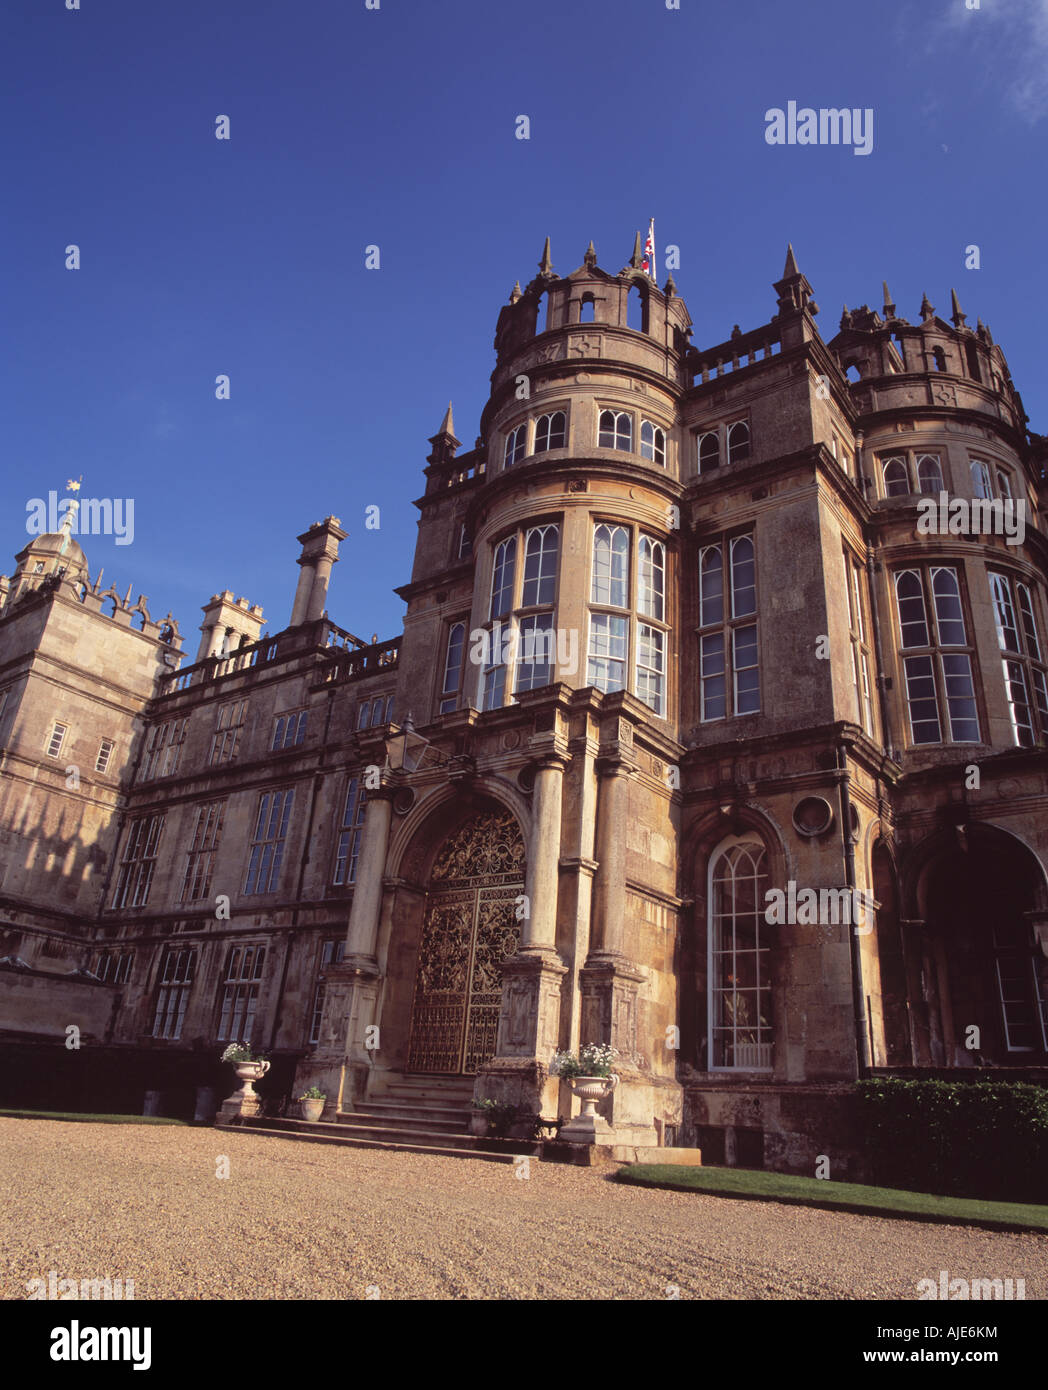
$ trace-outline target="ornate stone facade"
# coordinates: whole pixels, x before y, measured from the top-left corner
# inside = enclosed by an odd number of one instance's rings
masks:
[[[619,1144],[701,1145],[713,1160],[811,1171],[816,1154],[836,1155],[835,1174],[861,1173],[852,1109],[854,1079],[874,1073],[1048,1077],[1048,691],[1044,439],[1031,433],[1002,353],[983,324],[970,330],[955,298],[949,323],[925,301],[920,325],[861,307],[824,342],[810,288],[790,250],[770,320],[701,352],[671,278],[660,291],[634,259],[617,275],[600,270],[592,247],[579,270],[557,277],[546,248],[538,276],[499,313],[491,388],[475,448],[462,455],[449,411],[431,442],[403,638],[366,644],[323,618],[329,574],[345,534],[333,517],[306,530],[290,626],[261,637],[261,612],[225,593],[210,602],[197,662],[182,667],[177,629],[102,613],[81,552],[47,536],[23,549],[0,620],[2,941],[3,1023],[27,1057],[52,1061],[79,988],[96,1090],[112,1096],[162,1075],[172,1095],[223,1081],[212,1060],[231,1037],[271,1051],[270,1099],[320,1085],[334,1114],[376,1101],[404,1078],[564,1117],[579,1105],[548,1069],[553,1051],[601,1041],[617,1048],[619,1084],[602,1108]],[[925,504],[941,495],[967,503],[968,529],[931,524]],[[40,1007],[56,972],[55,1010]]]

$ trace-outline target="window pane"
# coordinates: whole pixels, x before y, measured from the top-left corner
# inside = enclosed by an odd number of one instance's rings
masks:
[[[520,625],[520,635],[517,652],[516,691],[536,689],[551,683],[554,677],[555,639],[552,614],[542,614],[522,619]]]
[[[756,624],[733,630],[733,654],[735,677],[735,714],[753,713],[759,711],[759,673],[757,669],[758,657]]]
[[[627,607],[629,537],[624,527],[613,527],[602,523],[595,528],[591,593],[591,602],[619,607]]]
[[[726,717],[726,687],[723,633],[714,633],[702,637],[700,644],[700,661],[702,712],[703,721]]]
[[[929,645],[923,590],[919,575],[911,570],[899,574],[896,579],[896,588],[898,601],[901,635],[901,644],[903,648],[923,647]]]
[[[719,465],[719,438],[717,433],[712,432],[700,435],[698,453],[699,474],[716,469]]]
[[[556,524],[531,530],[526,535],[525,565],[521,605],[527,607],[542,604],[553,604],[555,596],[557,562],[559,543],[559,529]]]
[[[740,537],[731,542],[732,592],[732,617],[750,616],[756,612],[755,589],[755,567],[753,543],[749,537]]]
[[[625,688],[625,666],[627,646],[627,619],[605,614],[591,614],[588,672],[588,683],[605,693]]]
[[[500,543],[496,549],[493,572],[490,618],[495,619],[506,616],[511,610],[515,577],[516,538],[512,537]]]
[[[638,606],[640,614],[664,621],[665,552],[663,544],[643,535],[639,543],[639,585]]]
[[[723,622],[724,616],[723,593],[724,589],[721,548],[717,546],[708,546],[701,551],[700,562],[700,626],[705,627]]]
[[[914,744],[937,743],[942,740],[935,694],[935,683],[931,656],[905,657],[904,666],[912,739]]]
[[[637,695],[658,714],[664,714],[665,633],[644,623],[638,625]]]
[[[932,585],[940,645],[965,645],[966,638],[957,577],[954,571],[946,569],[932,569]]]
[[[943,490],[943,484],[939,458],[932,455],[923,455],[918,458],[917,470],[919,491],[923,494],[937,494]]]
[[[979,729],[970,660],[966,654],[943,654],[941,658],[947,707],[952,741],[959,742],[979,742]]]

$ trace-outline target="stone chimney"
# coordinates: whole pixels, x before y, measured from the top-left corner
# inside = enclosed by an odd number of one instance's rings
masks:
[[[258,640],[264,620],[262,607],[250,605],[247,599],[242,597],[235,600],[232,591],[223,591],[203,607],[204,621],[201,626],[202,637],[196,661],[225,652],[229,654]]]
[[[347,533],[341,529],[339,518],[330,515],[322,522],[315,522],[308,531],[297,537],[304,550],[297,561],[301,569],[289,625],[293,627],[320,618],[325,612],[327,592],[332,566],[338,559],[339,543],[346,539]]]

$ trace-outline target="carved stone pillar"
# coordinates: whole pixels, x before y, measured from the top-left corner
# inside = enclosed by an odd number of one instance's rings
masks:
[[[567,970],[556,949],[563,776],[567,758],[556,732],[537,735],[532,745],[539,755],[532,801],[532,831],[524,884],[529,909],[522,923],[521,942],[517,954],[502,963],[502,997],[495,1059],[483,1066],[477,1092],[540,1113],[555,1114],[558,1083],[549,1081],[547,1068],[558,1043],[561,981]]]
[[[611,1122],[617,1141],[654,1142],[651,1076],[638,1068],[637,1005],[639,989],[648,977],[626,953],[626,842],[629,813],[629,779],[632,774],[632,732],[622,720],[611,727],[612,739],[603,738],[597,765],[599,780],[595,850],[598,866],[594,882],[591,947],[579,976],[581,1028],[580,1044],[609,1043],[618,1053],[614,1069],[621,1079],[617,1089],[601,1104],[601,1113]]]
[[[526,892],[530,910],[523,923],[521,951],[551,950],[555,948],[561,829],[562,793],[565,758],[551,753],[542,759],[536,771],[533,799],[533,815],[531,845],[526,874]]]
[[[345,950],[345,960],[355,965],[375,964],[382,899],[382,886],[392,814],[392,789],[384,786],[367,793],[365,818]]]
[[[338,1110],[349,1112],[364,1095],[372,1057],[365,1045],[367,1026],[374,1024],[380,975],[376,954],[383,900],[383,881],[392,813],[392,788],[383,786],[368,795],[353,901],[348,926],[344,960],[336,972],[344,994],[343,1015],[345,1024],[343,1065],[339,1091]]]

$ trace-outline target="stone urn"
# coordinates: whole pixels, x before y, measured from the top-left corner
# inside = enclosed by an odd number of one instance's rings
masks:
[[[578,1076],[571,1079],[574,1092],[582,1102],[582,1111],[560,1130],[558,1138],[569,1142],[593,1144],[599,1142],[612,1142],[614,1132],[610,1125],[596,1110],[597,1104],[613,1092],[619,1081],[618,1075],[614,1073],[607,1077],[591,1076]]]
[[[243,1085],[224,1103],[223,1111],[235,1104],[237,1109],[232,1113],[250,1117],[260,1115],[262,1102],[253,1088],[253,1083],[262,1079],[270,1068],[270,1061],[235,1062],[234,1068]]]
[[[306,1122],[318,1122],[322,1114],[326,1098],[301,1097],[299,1101],[301,1116]]]

